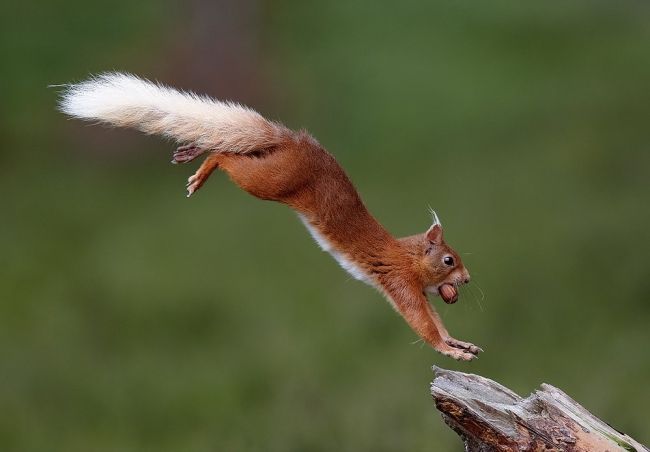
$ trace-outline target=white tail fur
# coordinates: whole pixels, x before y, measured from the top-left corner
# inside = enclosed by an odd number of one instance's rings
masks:
[[[146,133],[164,135],[182,144],[189,144],[209,150],[242,153],[268,148],[280,144],[290,131],[279,124],[267,120],[253,110],[235,103],[223,102],[189,92],[182,92],[126,73],[106,73],[77,84],[67,85],[61,97],[59,107],[65,113],[76,118],[98,121],[116,126],[136,128]]]

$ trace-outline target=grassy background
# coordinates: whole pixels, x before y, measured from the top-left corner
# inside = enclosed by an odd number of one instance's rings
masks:
[[[30,0],[0,7],[1,84],[0,241],[0,446],[5,451],[420,450],[462,450],[461,442],[443,425],[428,396],[431,364],[483,374],[526,395],[544,381],[560,387],[598,415],[642,442],[650,442],[647,418],[650,332],[649,224],[650,6],[640,1],[489,2],[334,2],[174,1],[52,2]],[[248,102],[268,116],[311,131],[339,159],[378,218],[398,236],[426,229],[429,203],[440,213],[448,241],[462,253],[478,285],[472,285],[452,308],[434,300],[452,334],[486,348],[478,362],[459,364],[425,348],[376,292],[351,279],[315,246],[289,209],[252,198],[218,174],[190,201],[184,198],[183,182],[193,168],[168,166],[172,145],[161,140],[70,121],[55,111],[56,90],[45,87],[109,69],[126,70],[213,95]]]

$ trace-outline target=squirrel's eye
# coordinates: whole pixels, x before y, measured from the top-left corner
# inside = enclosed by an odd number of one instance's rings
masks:
[[[450,256],[445,256],[443,259],[444,264],[448,266],[453,266],[454,264],[454,259]]]

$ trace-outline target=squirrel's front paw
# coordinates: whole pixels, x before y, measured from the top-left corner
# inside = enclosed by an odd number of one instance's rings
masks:
[[[444,340],[444,344],[435,349],[444,355],[457,360],[470,361],[478,357],[479,352],[480,353],[484,351],[473,344],[449,337]]]
[[[474,360],[472,359],[478,358],[476,354],[472,353],[468,350],[456,348],[450,346],[444,345],[441,347],[437,347],[436,350],[440,353],[444,355],[452,358],[456,360],[469,361]]]
[[[465,351],[470,353],[473,355],[477,355],[483,351],[481,348],[471,343],[462,341],[450,337],[445,340],[445,343],[451,347]]]

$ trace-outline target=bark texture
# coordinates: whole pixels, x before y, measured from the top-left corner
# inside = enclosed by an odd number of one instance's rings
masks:
[[[616,430],[596,417],[562,391],[548,384],[542,384],[541,388],[526,398],[521,397],[505,387],[489,379],[476,375],[441,369],[434,366],[435,378],[431,385],[431,392],[436,405],[447,425],[460,435],[464,442],[466,451],[474,452],[501,451],[573,451],[580,452],[617,451],[621,450],[628,451],[647,452],[648,448],[623,433]]]

